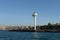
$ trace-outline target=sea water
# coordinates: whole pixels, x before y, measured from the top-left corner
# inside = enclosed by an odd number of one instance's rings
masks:
[[[0,31],[0,40],[60,40],[60,33],[58,32],[17,32],[5,31]]]

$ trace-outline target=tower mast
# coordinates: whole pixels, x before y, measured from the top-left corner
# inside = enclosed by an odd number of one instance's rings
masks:
[[[34,17],[34,30],[36,30],[36,16],[38,15],[37,12],[34,12],[32,16]]]

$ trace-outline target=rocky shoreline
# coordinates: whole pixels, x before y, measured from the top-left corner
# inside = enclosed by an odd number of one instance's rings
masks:
[[[7,31],[19,32],[60,32],[60,30],[9,30]]]

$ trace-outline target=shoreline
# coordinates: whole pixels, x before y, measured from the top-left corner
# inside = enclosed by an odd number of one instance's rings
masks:
[[[35,30],[37,31],[33,30],[9,30],[7,31],[18,32],[60,32],[60,31],[55,31],[57,30],[53,31],[47,31],[49,30],[45,31],[39,31]]]

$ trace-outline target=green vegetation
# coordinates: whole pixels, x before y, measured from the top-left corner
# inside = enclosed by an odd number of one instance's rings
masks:
[[[40,27],[40,31],[43,31],[41,30],[46,31],[51,32],[49,31],[55,32],[59,32],[60,30],[60,23],[53,24],[49,23],[47,25],[39,26],[37,26],[37,28]]]

